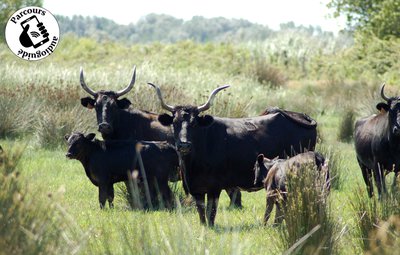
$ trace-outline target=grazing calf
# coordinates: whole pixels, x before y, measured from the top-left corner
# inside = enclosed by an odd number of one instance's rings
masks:
[[[137,159],[136,148],[140,147],[140,154],[142,159],[149,188],[150,198],[156,198],[159,191],[161,195],[166,207],[170,208],[172,204],[172,193],[168,185],[168,179],[170,174],[177,171],[178,159],[176,152],[172,146],[165,142],[140,142],[141,146],[135,141],[100,141],[95,139],[95,134],[91,133],[87,135],[75,132],[70,135],[64,136],[68,143],[68,150],[66,157],[79,160],[82,164],[85,170],[87,176],[93,184],[99,188],[99,198],[100,208],[104,208],[107,198],[111,209],[113,207],[114,191],[113,184],[119,182],[128,181],[128,175],[135,169],[139,169],[139,163]],[[143,180],[144,176],[139,173],[138,180]]]
[[[281,206],[285,208],[285,204],[287,197],[286,180],[288,171],[298,171],[304,167],[304,169],[309,169],[305,166],[315,166],[319,171],[323,168],[326,169],[326,187],[329,191],[329,175],[327,167],[325,164],[325,159],[320,153],[314,152],[305,152],[297,155],[286,160],[276,158],[271,160],[267,158],[262,154],[258,155],[254,168],[255,176],[254,185],[257,187],[264,185],[267,193],[266,204],[266,209],[264,217],[264,224],[266,224],[269,218],[275,203],[277,209],[275,217],[275,223],[282,223],[283,217]],[[282,197],[283,202],[279,201]]]

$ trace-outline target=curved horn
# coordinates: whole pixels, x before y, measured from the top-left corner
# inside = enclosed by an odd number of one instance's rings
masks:
[[[96,96],[97,93],[91,89],[87,86],[84,80],[83,68],[81,66],[80,68],[80,83],[82,88],[88,93],[93,96]]]
[[[213,90],[210,95],[207,102],[205,104],[198,107],[198,111],[200,112],[208,110],[211,106],[215,97],[216,94],[220,91],[226,88],[230,87],[230,85],[225,85],[223,86],[222,86]]]
[[[133,75],[130,83],[126,88],[116,92],[116,96],[119,97],[129,92],[133,87],[135,83],[136,75],[136,66],[134,66],[133,69]]]
[[[381,87],[381,96],[385,101],[389,101],[389,98],[385,96],[384,91],[385,83],[383,83]]]
[[[157,95],[160,101],[162,108],[167,110],[171,112],[173,112],[175,110],[175,106],[172,106],[168,105],[164,102],[160,88],[157,85],[150,83],[147,84],[149,85],[156,89]]]

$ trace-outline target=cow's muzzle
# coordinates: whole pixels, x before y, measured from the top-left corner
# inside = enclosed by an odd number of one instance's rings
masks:
[[[181,155],[186,155],[190,153],[191,151],[192,144],[189,142],[180,142],[176,144],[176,147],[179,153],[183,154]]]
[[[70,159],[73,159],[73,154],[69,152],[67,152],[65,156]]]
[[[108,134],[112,133],[113,129],[111,125],[107,123],[103,123],[105,122],[101,123],[100,123],[98,127],[98,131],[103,134]]]

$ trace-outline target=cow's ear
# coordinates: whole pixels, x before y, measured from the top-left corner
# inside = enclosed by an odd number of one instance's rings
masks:
[[[91,141],[92,140],[95,138],[95,133],[90,133],[86,135],[85,138]]]
[[[198,116],[197,121],[198,121],[198,125],[202,127],[206,127],[210,125],[214,122],[214,118],[212,116],[208,115],[203,115],[205,116]]]
[[[167,114],[162,114],[158,116],[158,121],[164,126],[170,126],[173,122],[173,117],[171,115]]]
[[[95,104],[95,100],[93,98],[89,97],[87,97],[79,99],[81,100],[82,107],[83,106],[89,109],[93,109]]]
[[[127,109],[131,104],[131,102],[126,98],[122,98],[124,99],[117,100],[117,104],[120,109]]]
[[[259,165],[263,163],[264,161],[264,155],[263,154],[259,154],[257,157],[257,161]]]
[[[377,104],[376,107],[380,112],[384,113],[388,111],[390,107],[389,106],[388,104],[381,102]]]
[[[70,136],[69,135],[65,135],[64,138],[67,142]]]

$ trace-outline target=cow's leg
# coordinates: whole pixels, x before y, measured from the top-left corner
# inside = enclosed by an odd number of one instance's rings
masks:
[[[364,181],[367,187],[367,190],[369,197],[372,197],[373,193],[372,178],[372,173],[371,169],[369,169],[358,160],[358,157],[357,160],[361,169]]]
[[[99,184],[99,200],[100,208],[103,209],[104,209],[106,200],[107,200],[107,192],[108,194],[107,189],[108,191],[107,185],[101,184]]]
[[[158,184],[161,195],[162,200],[162,204],[168,209],[172,209],[173,201],[173,195],[171,190],[168,185],[168,179],[163,180],[165,181],[158,181]]]
[[[285,201],[283,200],[277,200],[275,201],[276,209],[275,219],[274,223],[277,224],[281,224],[283,220],[284,216],[284,214],[283,209]]]
[[[108,185],[108,193],[107,191],[108,197],[109,207],[112,208],[114,207],[113,203],[114,197],[114,190],[113,185],[112,183]]]
[[[190,191],[187,183],[186,178],[183,172],[181,171],[182,186],[184,190],[186,196],[183,203],[186,205],[191,205],[193,203],[194,199],[190,193]]]
[[[377,186],[378,194],[378,198],[379,200],[382,199],[382,193],[386,194],[386,188],[384,174],[384,170],[381,164],[377,163],[375,165],[374,174],[374,178]]]
[[[202,225],[206,225],[205,205],[205,194],[193,194],[193,196],[195,200],[197,210],[199,215],[200,221]]]
[[[237,188],[227,188],[226,191],[228,195],[230,198],[230,207],[233,208],[242,208],[241,195],[241,193],[239,189]]]
[[[218,203],[221,190],[217,190],[219,191],[215,191],[207,193],[207,208],[206,213],[209,227],[210,226],[214,226],[215,219],[217,211]]]
[[[272,212],[275,201],[274,197],[272,196],[268,196],[267,194],[266,199],[266,210],[264,216],[264,225],[266,225],[270,217],[271,213]]]

